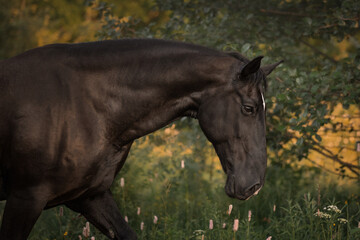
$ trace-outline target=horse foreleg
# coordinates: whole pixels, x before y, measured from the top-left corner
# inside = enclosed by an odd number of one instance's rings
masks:
[[[39,197],[43,194],[34,194],[34,192],[29,193],[27,191],[26,193],[12,194],[9,195],[6,203],[0,233],[0,240],[26,240],[33,226],[40,215],[46,204],[46,198]]]
[[[121,215],[115,201],[112,196],[109,190],[105,192],[88,198],[83,199],[79,199],[66,203],[66,206],[73,210],[82,214],[90,222],[100,230],[104,234],[111,239],[122,240],[132,240],[137,239],[135,232],[132,230]]]

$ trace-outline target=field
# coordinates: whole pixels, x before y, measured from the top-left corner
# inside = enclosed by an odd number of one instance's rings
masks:
[[[304,166],[291,167],[272,161],[268,165],[266,184],[258,195],[247,201],[241,201],[229,198],[224,192],[225,176],[211,147],[200,133],[199,129],[193,126],[194,122],[190,121],[189,127],[182,126],[179,132],[174,125],[138,141],[132,150],[127,163],[112,186],[112,192],[123,214],[127,216],[129,223],[141,239],[255,239],[264,240],[271,236],[273,240],[280,239],[325,239],[360,239],[360,222],[359,189],[357,183],[342,185],[336,184],[337,180],[330,180],[328,176],[317,169]],[[29,239],[35,240],[56,239],[79,239],[79,235],[85,240],[93,236],[97,239],[107,239],[91,224],[88,238],[82,234],[87,219],[62,206],[54,208],[44,211],[34,228]],[[238,229],[234,231],[234,219],[238,219]],[[229,205],[233,206],[229,213]],[[156,215],[157,222],[153,222]]]

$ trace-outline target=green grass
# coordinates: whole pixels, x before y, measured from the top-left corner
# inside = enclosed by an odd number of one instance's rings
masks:
[[[165,135],[160,132],[137,142],[132,150],[126,165],[114,182],[112,188],[113,195],[123,215],[128,217],[130,226],[137,232],[139,239],[155,240],[188,240],[203,239],[210,240],[255,239],[264,240],[271,236],[273,240],[296,240],[313,239],[326,240],[333,239],[360,240],[360,230],[358,224],[360,217],[360,189],[359,182],[347,182],[346,186],[325,180],[321,171],[308,167],[294,167],[273,161],[268,168],[265,185],[258,195],[245,202],[230,198],[224,193],[225,175],[219,167],[218,161],[208,143],[191,134],[196,133],[196,128],[182,129],[181,134]],[[43,212],[30,235],[29,239],[34,240],[57,239],[76,240],[82,233],[86,223],[85,218],[63,206],[63,216],[60,216],[60,206]],[[90,226],[90,237],[81,239],[89,239],[93,235],[97,240],[106,238],[95,227]],[[334,212],[323,209],[330,205],[336,205],[342,212]],[[234,219],[239,219],[239,229],[233,232]],[[319,214],[329,218],[322,218],[316,214],[318,210],[329,215]],[[122,176],[125,180],[125,187],[119,186]],[[213,220],[214,228],[209,230],[209,220]],[[233,208],[230,215],[226,213],[231,203]],[[155,215],[159,218],[157,224],[152,223]],[[156,146],[163,146],[170,142],[159,152]],[[180,168],[182,159],[185,161],[185,168]],[[140,230],[141,221],[144,223],[144,230]],[[141,207],[141,214],[137,215],[137,208]],[[248,214],[251,209],[252,214],[249,222]],[[5,203],[0,204],[1,214]],[[340,218],[346,219],[344,223],[339,222]],[[170,151],[171,155],[162,154]]]
[[[306,177],[302,177],[305,170],[308,175],[311,170],[307,169],[295,170],[274,165],[269,168],[267,175],[267,182],[259,194],[247,201],[240,201],[228,198],[225,194],[222,181],[212,183],[195,176],[197,172],[196,167],[192,168],[178,169],[178,174],[174,174],[172,179],[163,179],[159,176],[153,179],[142,179],[142,184],[125,174],[125,187],[121,188],[119,179],[114,183],[113,192],[120,209],[128,216],[129,223],[141,239],[202,239],[202,235],[207,239],[217,240],[222,239],[266,239],[270,236],[274,239],[294,240],[313,239],[360,239],[360,230],[357,225],[360,220],[360,213],[358,189],[341,189],[335,185],[330,186],[317,182],[317,171]],[[81,234],[87,220],[65,207],[63,216],[59,215],[60,207],[48,210],[44,211],[33,230],[29,239],[77,239]],[[91,225],[91,235],[98,239],[107,239]],[[337,205],[337,212],[324,210],[328,205]],[[239,219],[239,227],[237,231],[233,231],[234,219]],[[329,218],[322,218],[316,214],[319,210],[323,213],[327,213]],[[209,230],[209,219],[214,221],[214,228]],[[230,204],[234,205],[230,216],[227,212]],[[159,218],[157,224],[153,224],[154,214]],[[144,221],[144,230],[140,230],[140,223]],[[141,214],[137,215],[137,207],[141,207]],[[342,218],[347,221],[341,224],[338,218]],[[249,209],[252,213],[250,222],[248,217]]]

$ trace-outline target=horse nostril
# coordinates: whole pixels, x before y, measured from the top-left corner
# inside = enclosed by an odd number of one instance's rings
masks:
[[[257,191],[259,188],[260,190],[261,184],[259,183],[257,183],[253,185],[246,190],[246,195],[251,195]]]
[[[235,179],[234,175],[229,175],[226,183],[225,190],[228,196],[233,197],[234,197],[236,193],[235,184]]]

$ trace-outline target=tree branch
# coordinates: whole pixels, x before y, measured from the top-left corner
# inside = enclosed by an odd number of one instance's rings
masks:
[[[318,30],[331,28],[339,25],[337,24],[333,24],[329,25],[325,25],[318,28]]]
[[[329,154],[323,153],[323,155],[336,161],[342,165],[343,165],[347,167],[355,168],[360,169],[360,166],[359,166],[345,162],[341,160],[334,154],[329,150],[317,143],[313,144],[315,145],[320,149],[317,149],[313,147],[311,149],[315,150],[316,151],[320,152],[324,151],[328,153]]]
[[[264,9],[260,9],[260,12],[273,14],[285,16],[305,17],[309,17],[314,18],[314,17],[319,18],[323,18],[323,16],[317,16],[301,13],[294,12],[282,11],[276,10]],[[356,17],[345,18],[341,17],[337,19],[339,19],[345,21],[356,21],[360,20],[360,17],[358,16]]]
[[[360,166],[359,166],[349,163],[342,161],[338,156],[328,149],[319,144],[318,142],[312,141],[311,146],[310,144],[310,149],[333,161],[338,163],[342,166],[346,167],[346,168],[357,176],[359,177],[360,175]],[[297,139],[297,137],[293,134],[288,132],[284,133],[290,138],[294,138]],[[268,123],[267,124],[271,126],[269,127],[274,127],[272,124]],[[305,159],[310,161],[309,158],[305,158]],[[354,178],[355,177],[350,177],[349,175],[350,178]],[[345,176],[348,177],[346,174]]]
[[[359,169],[359,166],[358,166],[351,164],[345,162],[341,160],[337,157],[335,156],[331,156],[316,148],[312,147],[311,149],[317,152],[322,155],[331,159],[336,162],[340,163],[340,164],[348,169],[352,172],[357,176],[360,176],[360,172],[359,171],[354,169],[354,168]]]
[[[315,17],[310,15],[300,13],[292,12],[282,11],[274,10],[264,9],[260,9],[260,12],[274,14],[286,16],[290,16],[303,17]]]
[[[351,179],[358,179],[358,177],[355,177],[344,174],[339,173],[326,168],[322,166],[315,161],[310,159],[311,158],[306,158],[306,160],[310,162],[316,166],[317,167],[332,174],[338,175],[340,176],[344,176]]]
[[[337,61],[328,55],[324,53],[318,49],[307,42],[301,39],[299,39],[299,41],[313,50],[320,55],[331,61],[332,63],[336,64],[337,62]]]

